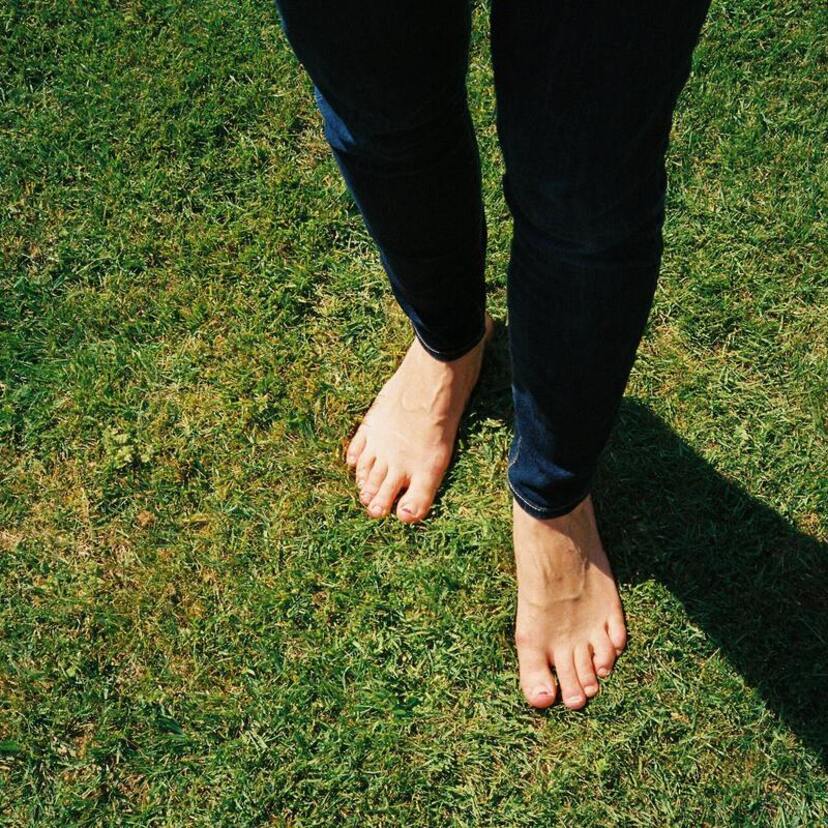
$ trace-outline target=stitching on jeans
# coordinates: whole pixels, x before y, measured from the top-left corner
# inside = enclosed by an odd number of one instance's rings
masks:
[[[511,469],[517,461],[518,459],[522,442],[522,436],[519,435],[517,438],[517,444],[514,453],[514,459],[510,460],[508,464],[508,470],[512,470]]]
[[[511,491],[515,497],[530,509],[542,515],[546,512],[544,507],[536,505],[517,492],[515,488],[507,478],[507,482]],[[508,464],[507,473],[516,463],[519,457],[522,444],[522,435],[518,435],[513,459]]]
[[[537,516],[543,519],[551,517],[555,517],[562,513],[560,510],[536,505],[518,492],[507,478],[508,485],[512,494],[529,509],[538,513]],[[566,510],[573,508],[586,498],[589,493],[574,499],[561,509]]]
[[[513,495],[525,505],[531,509],[539,513],[543,516],[549,511],[543,507],[537,505],[528,500],[523,496],[510,484],[509,487]]]

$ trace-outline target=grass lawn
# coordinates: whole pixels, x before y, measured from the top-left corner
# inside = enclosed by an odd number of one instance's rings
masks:
[[[470,88],[481,144],[490,235],[491,310],[502,324],[461,432],[461,448],[432,517],[419,528],[364,517],[341,461],[342,443],[405,348],[410,334],[321,135],[308,83],[288,48],[270,3],[247,0],[10,0],[0,8],[0,823],[12,826],[168,825],[173,826],[816,826],[828,824],[828,239],[826,229],[825,6],[815,0],[716,0],[675,123],[666,257],[654,311],[596,489],[597,510],[628,614],[631,646],[602,692],[582,713],[530,710],[519,693],[511,635],[515,602],[505,461],[511,430],[504,291],[510,222],[501,194],[485,8],[476,10]]]

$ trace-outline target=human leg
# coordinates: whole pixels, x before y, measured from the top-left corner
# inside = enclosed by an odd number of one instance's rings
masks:
[[[416,339],[399,368],[379,394],[349,446],[347,461],[356,471],[361,499],[373,517],[387,515],[398,495],[405,490],[396,512],[409,523],[425,517],[448,465],[460,417],[478,374],[486,326],[484,277],[485,233],[477,147],[466,102],[465,77],[471,15],[467,0],[384,3],[374,0],[348,0],[335,4],[301,0],[277,0],[288,38],[312,78],[327,137],[347,184],[377,245],[395,295],[412,324]]]
[[[517,635],[523,689],[530,702],[545,707],[554,700],[551,666],[555,667],[566,704],[579,708],[597,689],[596,673],[607,673],[626,639],[621,607],[597,530],[589,496],[591,480],[620,402],[651,304],[659,268],[666,182],[664,160],[675,101],[688,75],[692,51],[706,11],[707,0],[650,0],[632,6],[608,2],[512,2],[494,0],[492,22],[493,54],[498,100],[498,128],[506,165],[504,188],[515,223],[508,282],[509,329],[515,409],[515,436],[509,458],[508,481],[515,499],[515,546],[519,584]]]

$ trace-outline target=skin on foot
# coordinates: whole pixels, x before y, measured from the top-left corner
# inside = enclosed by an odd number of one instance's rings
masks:
[[[493,331],[493,322],[487,314],[485,336],[477,346],[457,360],[443,362],[432,357],[415,338],[398,369],[381,390],[350,443],[346,453],[346,463],[354,470],[361,501],[372,518],[388,516],[399,496],[396,514],[403,522],[412,523],[422,520],[428,513],[450,462],[457,431],[464,409],[479,376],[484,348]]]
[[[554,519],[541,520],[531,516],[513,500],[514,541],[518,589],[518,604],[515,633],[520,669],[520,684],[527,701],[534,707],[547,708],[559,697],[568,708],[579,709],[599,691],[598,679],[608,676],[626,643],[626,630],[622,605],[611,570],[598,533],[591,496],[568,514]]]

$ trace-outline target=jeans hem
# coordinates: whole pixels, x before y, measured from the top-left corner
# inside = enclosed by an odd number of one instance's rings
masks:
[[[507,484],[518,505],[524,511],[531,516],[540,519],[548,519],[565,515],[572,511],[591,494],[589,489],[565,505],[556,507],[538,505],[530,501],[518,492],[511,482],[507,478]]]
[[[448,351],[435,349],[426,343],[421,335],[413,324],[412,326],[415,336],[424,349],[433,357],[439,361],[446,362],[452,361],[460,358],[475,348],[483,339],[486,333],[485,318],[480,331],[470,343],[461,347]]]

